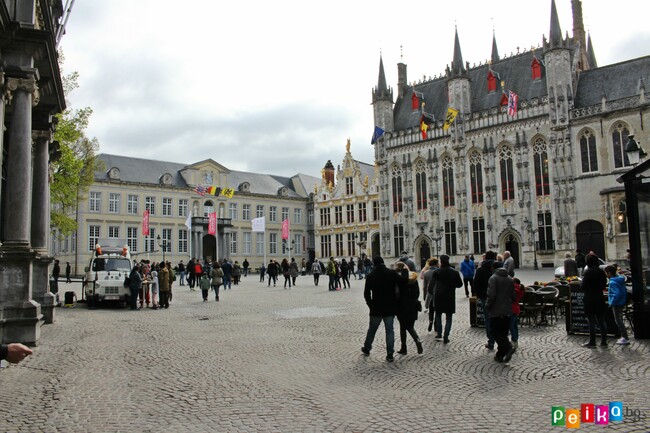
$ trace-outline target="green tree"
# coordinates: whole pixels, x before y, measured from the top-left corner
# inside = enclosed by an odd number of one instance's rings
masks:
[[[83,199],[94,179],[94,171],[102,169],[102,164],[97,158],[99,144],[96,138],[89,139],[85,134],[92,111],[89,107],[79,109],[68,109],[57,115],[58,121],[54,139],[59,142],[60,158],[51,164],[52,179],[50,184],[51,220],[51,228],[58,230],[60,236],[67,236],[77,229],[76,211],[79,200]],[[77,87],[78,73],[74,72],[63,77],[63,84],[66,95]]]

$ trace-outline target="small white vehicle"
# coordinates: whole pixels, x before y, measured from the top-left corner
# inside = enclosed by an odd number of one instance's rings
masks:
[[[96,245],[94,256],[90,260],[89,264],[85,269],[84,290],[87,303],[89,307],[96,307],[101,303],[108,301],[123,303],[128,303],[130,300],[130,289],[125,286],[125,281],[131,272],[132,266],[131,258],[128,247],[124,246],[112,246],[102,241],[105,246]],[[116,240],[112,240],[114,244]]]

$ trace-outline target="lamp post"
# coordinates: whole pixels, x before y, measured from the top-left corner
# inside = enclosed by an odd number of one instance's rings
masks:
[[[161,240],[161,236],[159,234],[157,237],[157,242],[159,246],[162,250],[163,254],[163,258],[162,260],[164,264],[165,262],[165,252],[168,245],[167,241],[164,239]]]
[[[628,141],[625,147],[625,151],[628,157],[629,161],[632,165],[637,165],[640,161],[642,159],[648,155],[639,145],[634,138],[634,134],[628,136]]]
[[[436,230],[436,233],[437,237],[432,239],[435,241],[436,245],[436,257],[439,258],[440,243],[442,239],[442,235],[443,229],[442,227],[438,227]]]
[[[355,239],[357,239],[356,244],[358,245],[359,251],[359,257],[363,257],[363,249],[365,249],[366,245],[366,241],[362,235],[361,231],[360,233],[355,234]]]
[[[525,225],[527,230],[530,234],[532,238],[534,257],[534,270],[539,270],[536,253],[537,248],[536,234],[538,230],[538,228],[533,229],[532,225],[532,221],[531,221],[526,217],[524,220]]]

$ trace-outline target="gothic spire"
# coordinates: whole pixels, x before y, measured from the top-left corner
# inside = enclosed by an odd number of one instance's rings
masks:
[[[551,5],[551,18],[550,22],[549,43],[550,48],[561,47],[562,45],[562,34],[560,26],[556,7],[555,0],[552,0]]]
[[[492,45],[491,62],[493,64],[499,61],[499,57],[496,39],[495,33],[493,30],[493,41]]]
[[[467,74],[463,60],[460,46],[457,27],[455,29],[455,34],[454,51],[452,64],[451,69],[451,74],[452,78],[455,78],[463,76]]]
[[[379,74],[378,78],[377,91],[381,93],[382,92],[387,92],[388,89],[387,86],[383,63],[383,59],[381,55],[380,54]]]
[[[591,68],[596,68],[598,67],[592,42],[590,34],[589,34],[587,38],[588,39],[587,44],[588,51],[587,52],[587,57],[590,69]]]

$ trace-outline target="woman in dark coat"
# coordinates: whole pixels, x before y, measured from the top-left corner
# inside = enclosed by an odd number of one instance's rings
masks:
[[[586,263],[587,267],[584,272],[581,286],[584,293],[584,309],[587,317],[589,328],[589,341],[582,346],[592,348],[596,347],[596,322],[600,330],[601,340],[600,347],[607,347],[607,332],[605,318],[605,314],[607,307],[605,300],[604,291],[607,287],[608,282],[605,272],[599,268],[599,262],[598,257],[594,254],[588,254],[586,257]]]
[[[406,332],[410,334],[416,345],[418,354],[423,353],[423,347],[420,339],[414,328],[415,321],[417,321],[420,290],[418,280],[418,274],[414,272],[410,272],[407,266],[402,262],[397,262],[395,265],[397,273],[400,277],[398,281],[399,291],[399,307],[397,316],[400,326],[400,332],[401,348],[396,353],[403,355],[407,355],[406,338],[407,340]]]
[[[452,323],[452,317],[455,312],[455,290],[463,285],[459,272],[450,266],[449,256],[445,255],[440,255],[440,268],[434,271],[430,285],[435,285],[435,289],[433,305],[435,305],[435,322],[436,338],[440,338],[442,331],[442,315],[444,312],[446,321],[444,330],[443,341],[445,344],[449,342],[449,335]]]

